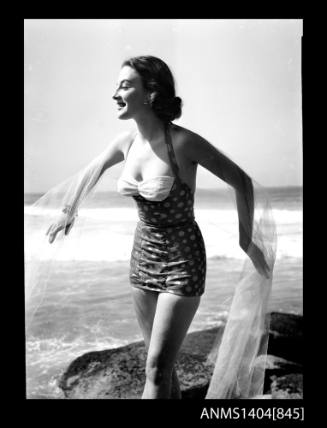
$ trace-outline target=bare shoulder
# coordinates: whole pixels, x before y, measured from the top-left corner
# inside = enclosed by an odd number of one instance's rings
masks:
[[[174,132],[176,133],[176,146],[183,150],[184,155],[191,163],[197,163],[218,177],[237,189],[242,189],[243,181],[246,176],[243,170],[234,162],[211,143],[201,136],[185,128],[177,127]]]
[[[107,154],[109,159],[116,163],[124,160],[125,159],[131,144],[134,140],[136,135],[136,130],[128,130],[123,132],[122,132],[117,135],[112,139],[107,148]]]
[[[134,140],[136,135],[136,131],[134,130],[128,130],[119,134],[114,140],[112,144],[119,150],[123,153],[125,154],[128,149],[130,145]]]
[[[105,169],[106,169],[124,160],[126,152],[127,152],[130,145],[135,137],[135,132],[131,131],[126,131],[117,135],[109,144],[106,148],[104,156],[105,156]]]
[[[188,158],[193,162],[200,162],[201,156],[205,152],[209,150],[214,148],[214,146],[208,142],[208,141],[198,134],[186,128],[177,125],[173,125],[173,129],[174,139],[176,145],[176,149],[180,151]]]

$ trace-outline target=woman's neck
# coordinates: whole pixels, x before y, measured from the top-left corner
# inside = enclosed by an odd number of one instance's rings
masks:
[[[165,124],[157,117],[153,114],[154,115],[147,115],[141,118],[135,119],[137,130],[140,137],[143,140],[150,143],[155,141],[159,138],[161,138],[165,131]]]

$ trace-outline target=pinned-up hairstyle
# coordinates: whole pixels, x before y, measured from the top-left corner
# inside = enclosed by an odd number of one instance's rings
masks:
[[[167,64],[159,58],[152,56],[138,56],[125,60],[121,66],[129,66],[139,73],[143,84],[144,88],[151,93],[149,103],[152,109],[155,113],[163,122],[168,123],[180,117],[182,112],[181,109],[182,102],[181,98],[175,95],[175,84],[173,76]]]

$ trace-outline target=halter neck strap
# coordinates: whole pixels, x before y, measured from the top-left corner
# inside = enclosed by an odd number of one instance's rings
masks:
[[[172,170],[177,180],[180,181],[179,174],[179,168],[176,159],[172,143],[172,139],[170,131],[170,125],[167,125],[165,129],[165,134],[166,138],[165,139],[167,146],[168,150],[168,154],[170,159]]]

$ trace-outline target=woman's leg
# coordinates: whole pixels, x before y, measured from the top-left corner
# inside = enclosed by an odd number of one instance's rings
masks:
[[[160,293],[157,299],[156,309],[153,322],[146,366],[146,383],[142,398],[149,399],[170,398],[173,368],[179,350],[181,346],[198,307],[200,302],[200,297],[185,297],[167,293]]]
[[[146,349],[148,349],[150,341],[153,322],[156,310],[158,296],[158,292],[147,290],[143,290],[132,286],[132,294],[134,307],[138,323],[139,323],[145,343]]]
[[[133,301],[137,319],[141,329],[147,351],[149,348],[153,322],[157,305],[157,301],[159,293],[154,291],[144,290],[132,287],[132,293]],[[178,379],[175,369],[173,369],[172,376],[172,385],[171,398],[181,399],[181,394]]]

